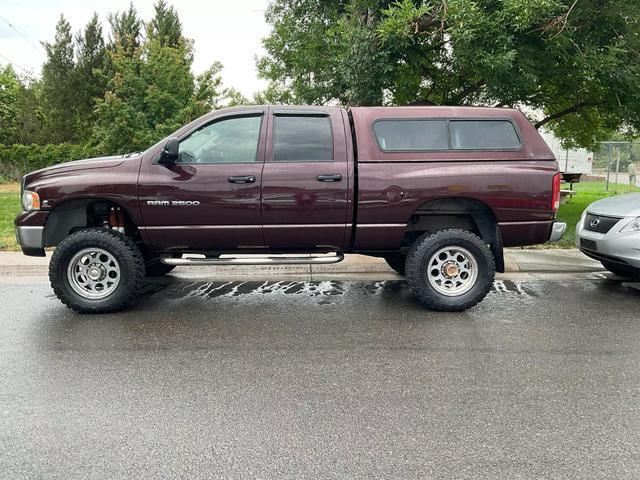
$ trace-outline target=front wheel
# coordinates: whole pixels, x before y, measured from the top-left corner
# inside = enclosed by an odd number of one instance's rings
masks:
[[[431,309],[441,311],[462,311],[472,307],[485,298],[491,288],[495,273],[495,263],[491,251],[481,238],[469,231],[450,229],[422,235],[412,246],[407,256],[406,273],[410,289],[420,302]]]
[[[117,311],[129,304],[137,295],[142,285],[145,271],[143,256],[133,241],[119,233],[104,228],[90,228],[73,233],[59,244],[52,256],[49,268],[49,276],[52,287],[57,297],[70,308],[81,313],[100,313]]]

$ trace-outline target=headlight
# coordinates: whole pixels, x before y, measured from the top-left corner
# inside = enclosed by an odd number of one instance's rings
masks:
[[[584,223],[583,222],[587,214],[587,210],[584,210],[581,215],[580,220],[579,224],[580,223]]]
[[[29,190],[25,190],[22,195],[22,205],[23,209],[27,211],[38,210],[40,209],[40,200],[38,194]]]
[[[640,231],[640,217],[637,217],[623,227],[620,231],[621,232],[629,232]]]

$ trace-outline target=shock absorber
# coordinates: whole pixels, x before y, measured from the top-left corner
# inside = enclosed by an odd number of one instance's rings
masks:
[[[125,227],[124,216],[120,208],[121,207],[110,207],[109,216],[109,225],[112,229],[117,231],[123,234],[125,233]]]

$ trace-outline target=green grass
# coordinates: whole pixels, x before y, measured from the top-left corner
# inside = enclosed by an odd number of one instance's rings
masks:
[[[21,210],[19,195],[19,184],[14,183],[12,184],[0,184],[0,250],[14,250],[18,249],[15,238],[14,227],[13,221],[16,216]]]
[[[575,228],[580,218],[583,211],[594,201],[610,196],[632,192],[640,192],[640,188],[622,184],[609,183],[609,192],[605,191],[605,180],[597,181],[587,181],[574,184],[574,189],[577,193],[565,203],[561,205],[557,216],[559,221],[567,222],[567,230],[562,239],[558,242],[544,244],[544,248],[569,248],[575,246]],[[563,185],[563,189],[568,188],[568,186]]]
[[[562,240],[558,242],[544,244],[543,248],[569,248],[574,246],[575,238],[575,227],[582,213],[588,205],[597,200],[609,196],[640,190],[639,188],[621,184],[610,184],[609,192],[605,192],[605,181],[590,181],[575,184],[574,189],[577,193],[569,200],[561,205],[558,214],[558,220],[567,222],[567,230]],[[13,220],[20,211],[19,184],[15,183],[0,184],[0,250],[18,250],[15,238]]]

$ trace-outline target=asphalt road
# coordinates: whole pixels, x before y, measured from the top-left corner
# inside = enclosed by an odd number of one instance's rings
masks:
[[[45,283],[17,284],[8,279],[0,284],[0,477],[8,479],[37,478],[224,478],[393,479],[456,478],[517,479],[638,478],[640,474],[640,286],[609,279],[513,282],[500,281],[482,305],[460,315],[425,311],[410,298],[403,281],[338,283],[210,282],[175,279],[150,285],[135,308],[117,315],[81,316],[64,309]]]

